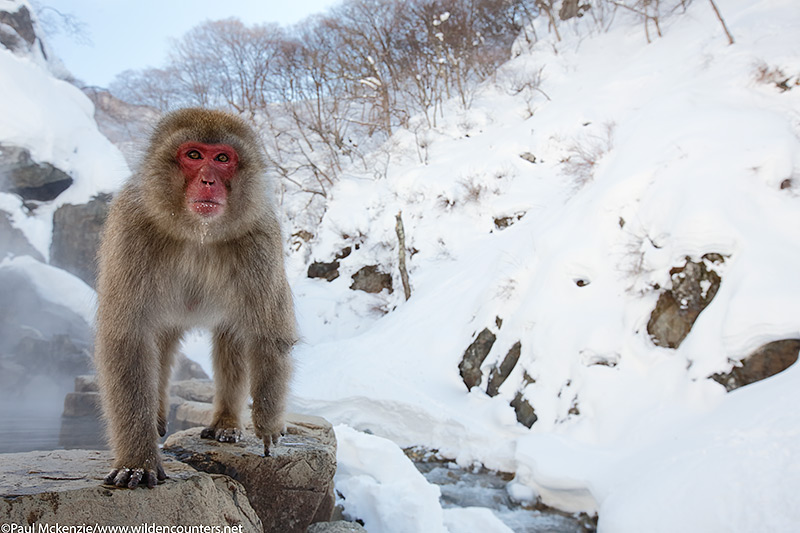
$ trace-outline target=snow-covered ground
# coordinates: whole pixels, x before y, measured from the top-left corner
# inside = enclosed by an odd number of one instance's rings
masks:
[[[357,175],[344,179],[333,191],[334,199],[308,254],[313,260],[330,261],[346,245],[355,248],[332,283],[303,278],[308,258],[298,254],[290,261],[304,342],[298,348],[293,408],[327,416],[331,421],[387,438],[399,446],[424,445],[464,464],[476,463],[517,474],[509,489],[518,498],[538,497],[565,510],[598,511],[600,531],[789,531],[798,528],[800,509],[789,500],[800,487],[796,369],[729,394],[709,379],[766,342],[800,335],[800,197],[800,86],[782,92],[762,74],[780,70],[795,83],[800,73],[800,9],[791,1],[732,0],[717,2],[737,42],[730,46],[708,2],[693,2],[687,13],[662,21],[663,36],[646,45],[642,24],[619,19],[608,33],[562,30],[561,43],[538,26],[539,41],[530,47],[518,42],[517,55],[479,93],[470,111],[449,108],[439,126],[419,149],[411,132],[398,132],[388,178],[378,181]],[[396,473],[390,445],[379,460],[344,426],[339,426],[342,464],[338,479],[346,510],[365,519],[368,531],[435,531],[454,523],[409,482],[403,498],[396,490],[406,474]],[[653,285],[669,286],[669,269],[710,252],[725,255],[720,290],[678,349],[659,348],[649,338],[645,327],[658,297]],[[484,365],[484,385],[467,392],[457,369],[464,351],[480,330],[489,327],[498,337]],[[351,274],[367,263],[395,273],[395,292],[371,297],[348,290]],[[408,248],[419,250],[409,260],[413,297],[405,303],[397,274],[395,215],[402,210]],[[519,363],[494,399],[484,394],[487,372],[519,340],[523,349]],[[523,384],[523,372],[536,381],[523,390],[539,419],[530,430],[518,423],[509,402]],[[385,522],[363,509],[365,498],[375,511],[388,504],[415,510]],[[496,230],[493,219],[525,214],[506,230]],[[539,90],[522,87],[542,69]],[[526,152],[535,156],[536,164],[519,157]]]
[[[385,178],[350,173],[333,188],[330,206],[314,238],[287,257],[303,340],[297,348],[291,409],[325,416],[336,425],[340,465],[336,480],[347,514],[363,519],[369,532],[509,531],[487,508],[442,509],[436,487],[426,482],[399,448],[423,445],[466,466],[477,463],[517,475],[507,490],[522,502],[539,498],[564,510],[598,512],[600,531],[794,531],[800,522],[800,508],[790,500],[800,489],[799,369],[794,369],[728,394],[707,376],[727,369],[766,341],[800,337],[800,85],[800,12],[794,0],[716,0],[737,43],[730,46],[708,2],[695,0],[686,12],[661,20],[663,35],[647,45],[642,24],[620,15],[607,32],[589,31],[590,17],[561,25],[560,43],[541,20],[536,44],[517,43],[514,57],[478,93],[470,110],[448,107],[435,130],[400,130],[390,141],[392,158]],[[120,153],[97,133],[88,99],[66,83],[53,80],[42,63],[0,51],[3,97],[0,101],[0,138],[27,147],[37,160],[52,162],[73,175],[76,183],[55,203],[86,201],[96,190],[114,190],[127,171]],[[654,286],[669,286],[669,269],[710,252],[724,255],[721,288],[678,349],[656,347],[645,327],[659,295]],[[52,205],[27,215],[16,197],[0,193],[0,205],[46,258]],[[467,391],[457,369],[465,349],[485,327],[498,337],[484,365],[483,385]],[[371,295],[349,289],[351,274],[372,263],[394,276],[394,292]],[[487,371],[520,341],[521,358],[495,398],[485,394]],[[400,211],[404,220],[412,296],[405,302],[399,280],[395,218]],[[309,261],[330,261],[348,245],[352,250],[333,283],[305,277]],[[509,403],[520,390],[539,418],[530,429],[519,423]],[[193,334],[185,345],[190,354],[205,363],[207,338]],[[500,231],[494,220],[510,216],[517,222]],[[58,280],[42,270],[42,284],[57,287]],[[85,285],[72,284],[85,305]],[[6,266],[38,268],[18,259]],[[770,80],[791,79],[785,91]]]

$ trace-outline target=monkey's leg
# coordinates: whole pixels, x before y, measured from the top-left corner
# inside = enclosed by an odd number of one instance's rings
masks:
[[[169,412],[169,384],[175,352],[179,341],[181,337],[181,332],[177,330],[169,330],[160,335],[158,341],[158,347],[160,362],[159,387],[158,433],[162,437],[166,435]]]
[[[134,335],[122,334],[113,338],[99,338],[97,362],[103,401],[103,407],[108,424],[110,442],[115,455],[113,470],[105,477],[104,483],[121,487],[136,488],[141,482],[152,488],[166,477],[158,450],[157,416],[158,402],[157,386],[158,376],[158,363],[155,343],[135,339]]]
[[[291,371],[291,363],[289,353],[293,342],[262,338],[255,340],[254,345],[250,347],[251,394],[253,401],[252,415],[256,434],[265,443],[265,455],[269,455],[271,445],[276,443],[285,428],[284,416],[289,382]]]
[[[241,430],[240,415],[246,399],[246,363],[241,342],[229,331],[215,331],[214,336],[213,363],[215,384],[214,413],[212,424],[201,432],[201,437],[217,440],[221,442],[237,442],[241,436]]]

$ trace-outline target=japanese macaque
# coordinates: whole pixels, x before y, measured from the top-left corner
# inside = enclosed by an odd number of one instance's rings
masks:
[[[213,421],[201,436],[224,442],[237,442],[243,429],[240,416],[249,392],[252,399],[252,419],[257,436],[264,441],[266,454],[284,429],[284,412],[291,367],[290,350],[295,341],[295,321],[292,297],[285,275],[280,227],[269,200],[265,178],[265,159],[255,132],[240,118],[219,111],[186,109],[169,114],[156,126],[140,166],[112,203],[99,252],[98,300],[96,360],[105,419],[115,460],[105,483],[121,487],[154,486],[166,477],[158,449],[159,436],[165,436],[169,406],[168,386],[173,356],[186,329],[202,327],[212,332],[215,392]]]

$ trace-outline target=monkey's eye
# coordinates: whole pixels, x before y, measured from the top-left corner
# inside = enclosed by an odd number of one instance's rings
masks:
[[[199,151],[195,150],[191,150],[185,155],[189,158],[195,160],[201,159],[201,155]]]
[[[229,161],[229,156],[225,154],[219,154],[215,159],[220,162],[221,162],[225,163]]]

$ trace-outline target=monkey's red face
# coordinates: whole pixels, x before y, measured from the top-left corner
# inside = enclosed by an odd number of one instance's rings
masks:
[[[195,142],[183,143],[178,149],[177,160],[185,180],[185,194],[187,209],[204,217],[214,217],[222,214],[225,209],[230,185],[236,174],[238,163],[238,155],[234,148],[226,144],[207,144]]]

